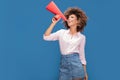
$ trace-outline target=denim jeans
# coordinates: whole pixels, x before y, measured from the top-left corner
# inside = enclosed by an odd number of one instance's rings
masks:
[[[61,55],[60,69],[58,70],[60,71],[59,80],[84,80],[82,79],[86,76],[85,75],[84,69],[80,60],[79,54],[77,53],[71,53],[73,54]]]

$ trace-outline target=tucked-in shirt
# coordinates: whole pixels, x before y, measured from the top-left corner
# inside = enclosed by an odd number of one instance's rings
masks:
[[[67,29],[61,29],[57,31],[53,33],[52,33],[48,36],[43,35],[44,40],[51,41],[59,40],[59,42],[61,54],[65,55],[77,52],[78,54],[79,52],[81,63],[82,61],[82,64],[86,65],[85,52],[85,43],[86,39],[85,35],[81,34],[83,33],[78,32],[74,35],[72,35],[70,34],[70,30],[69,29],[65,30]]]

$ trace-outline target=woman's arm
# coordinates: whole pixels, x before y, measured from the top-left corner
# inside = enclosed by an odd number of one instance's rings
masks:
[[[80,45],[80,58],[84,69],[85,75],[85,76],[84,80],[88,80],[87,70],[86,69],[86,65],[85,52],[85,48],[86,38],[87,37],[83,36],[83,39]]]
[[[56,24],[60,19],[61,18],[57,19],[55,19],[59,17],[59,15],[55,15],[52,19],[52,22],[48,28],[45,32],[44,34],[45,36],[49,36],[51,33],[53,29]]]
[[[83,64],[84,69],[85,73],[87,73],[86,69],[86,65]]]

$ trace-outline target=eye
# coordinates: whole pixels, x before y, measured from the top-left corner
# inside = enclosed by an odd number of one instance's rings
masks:
[[[70,18],[75,18],[75,16],[73,15],[71,15]]]

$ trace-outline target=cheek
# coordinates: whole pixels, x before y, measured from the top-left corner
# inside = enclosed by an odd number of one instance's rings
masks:
[[[77,20],[73,20],[75,21],[73,22],[77,24],[79,22]]]

